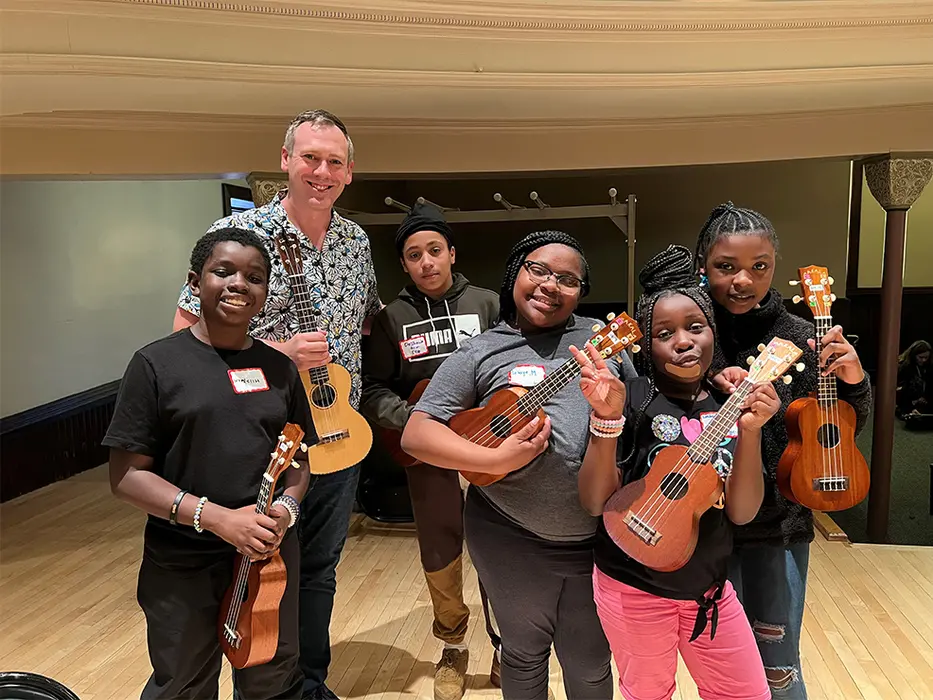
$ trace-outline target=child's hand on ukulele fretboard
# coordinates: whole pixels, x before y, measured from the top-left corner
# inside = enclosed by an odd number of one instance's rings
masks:
[[[760,430],[764,424],[774,416],[779,409],[781,404],[775,389],[771,383],[757,384],[742,404],[743,411],[738,420],[739,428],[746,430]]]
[[[584,396],[590,404],[597,416],[607,419],[617,419],[622,417],[626,394],[625,386],[619,378],[611,372],[595,347],[588,343],[586,347],[589,357],[574,346],[570,346],[570,351],[581,367],[581,378],[580,385]]]

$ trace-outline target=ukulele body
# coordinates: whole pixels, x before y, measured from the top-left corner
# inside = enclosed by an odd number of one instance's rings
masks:
[[[367,420],[350,405],[351,378],[349,372],[340,364],[330,363],[325,366],[328,374],[327,384],[321,385],[312,380],[308,370],[299,373],[310,405],[313,422],[320,441],[308,449],[311,474],[328,474],[352,467],[361,462],[372,448],[372,431]]]
[[[812,510],[828,512],[844,510],[855,506],[867,496],[870,484],[870,473],[866,460],[856,446],[855,437],[856,413],[852,406],[844,401],[838,400],[829,405],[823,405],[813,396],[793,400],[786,410],[785,420],[788,436],[788,445],[779,461],[777,469],[777,484],[782,495],[789,500]]]
[[[526,426],[537,416],[543,421],[547,416],[542,409],[531,415],[522,414],[517,405],[518,401],[529,390],[519,387],[508,387],[495,392],[485,406],[468,410],[453,417],[448,424],[451,430],[470,441],[483,446],[493,448],[497,447],[509,437]],[[475,486],[487,486],[504,478],[505,474],[489,474],[477,472],[460,471],[464,478]]]
[[[668,572],[682,568],[694,554],[698,539],[700,517],[718,502],[723,492],[723,482],[715,468],[709,463],[698,464],[689,459],[686,446],[673,445],[664,448],[657,454],[647,475],[621,488],[605,504],[603,516],[605,526],[610,537],[626,554],[653,570]]]
[[[286,565],[277,550],[269,559],[252,562],[249,568],[245,599],[241,605],[236,624],[236,631],[241,639],[238,647],[231,644],[226,637],[224,627],[227,616],[222,614],[219,619],[219,638],[223,652],[233,668],[242,669],[267,663],[274,657],[278,647],[280,604],[285,592],[287,581]],[[229,610],[236,585],[235,578],[224,597],[221,607],[222,612]],[[235,575],[239,570],[243,556],[237,553],[233,570]]]
[[[410,467],[421,463],[421,461],[404,451],[401,446],[401,440],[402,432],[393,429],[385,428],[380,428],[379,433],[381,441],[395,463],[402,467]],[[423,394],[429,383],[429,379],[423,379],[417,383],[407,401],[408,406],[416,404]]]

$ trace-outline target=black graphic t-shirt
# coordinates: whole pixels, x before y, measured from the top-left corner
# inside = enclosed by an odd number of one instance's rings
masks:
[[[287,356],[256,339],[248,349],[236,351],[218,349],[197,340],[188,328],[145,346],[134,354],[123,377],[113,418],[102,444],[154,458],[152,471],[179,488],[233,510],[256,503],[262,479],[285,423],[295,423],[305,431],[304,442],[309,446],[318,442],[309,407],[296,366]],[[192,526],[172,525],[166,519],[149,516],[146,532],[147,556],[176,558],[179,553],[232,553],[233,547],[207,531],[198,534]],[[280,478],[279,489],[285,488]]]
[[[694,600],[700,598],[715,584],[725,580],[728,559],[732,550],[732,526],[723,509],[713,506],[700,517],[697,546],[691,559],[681,569],[670,572],[654,571],[628,556],[610,537],[601,517],[596,537],[595,564],[602,572],[621,582],[657,596],[671,599]],[[619,443],[618,457],[624,485],[644,477],[660,451],[670,445],[691,445],[714,418],[722,404],[713,394],[692,404],[672,401],[659,394],[655,395],[640,418],[635,416],[648,397],[649,384],[646,378],[639,378],[626,382],[625,431]],[[737,426],[733,426],[715,450],[711,461],[722,477],[730,473],[737,439]],[[621,463],[631,452],[634,443],[635,451],[626,463]]]

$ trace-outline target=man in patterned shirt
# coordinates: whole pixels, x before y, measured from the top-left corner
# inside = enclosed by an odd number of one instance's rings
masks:
[[[250,325],[250,334],[289,356],[301,371],[333,361],[348,369],[352,379],[350,402],[357,409],[361,392],[361,337],[371,318],[381,309],[369,241],[362,228],[333,211],[334,204],[352,178],[353,146],[343,122],[328,112],[317,110],[299,114],[287,129],[281,157],[281,168],[288,173],[288,188],[267,205],[217,221],[210,229],[234,226],[257,232],[268,248],[273,261],[266,304]],[[345,542],[359,477],[359,466],[332,474],[312,477],[302,509],[299,533],[301,542],[300,639],[301,666],[305,676],[303,699],[326,700],[337,697],[324,685],[331,656],[329,630],[336,584],[335,571]],[[272,237],[282,229],[294,233],[300,242],[306,280],[321,332],[301,333],[287,276]],[[185,284],[179,298],[174,327],[176,331],[198,321],[199,303]]]

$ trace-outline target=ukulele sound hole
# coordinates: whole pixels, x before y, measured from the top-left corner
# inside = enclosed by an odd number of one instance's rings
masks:
[[[682,474],[676,473],[670,473],[663,478],[660,487],[663,495],[670,500],[678,500],[684,497],[688,490],[688,481]]]
[[[495,436],[503,440],[509,437],[511,433],[511,429],[512,425],[510,420],[504,416],[500,415],[496,415],[492,420],[490,424],[490,428]]]
[[[311,402],[316,408],[325,409],[333,405],[336,400],[337,396],[335,389],[329,384],[318,384],[311,393]]]
[[[839,444],[840,438],[839,427],[833,424],[822,424],[818,430],[817,438],[820,445],[825,449],[830,449],[835,447]]]

